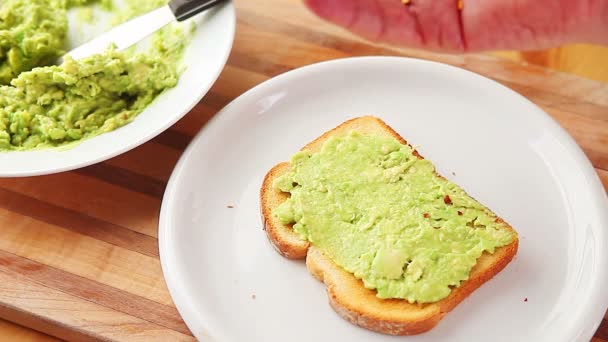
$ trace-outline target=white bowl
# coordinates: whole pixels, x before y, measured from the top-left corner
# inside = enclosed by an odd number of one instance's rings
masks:
[[[75,169],[103,161],[130,150],[150,140],[171,126],[191,110],[201,99],[215,82],[226,62],[232,47],[235,29],[235,11],[232,3],[228,2],[204,13],[193,19],[197,25],[194,35],[185,52],[183,64],[186,68],[177,85],[162,94],[129,124],[114,131],[86,140],[72,148],[47,149],[21,152],[0,152],[0,177],[30,176],[48,174]],[[73,25],[70,30],[77,30],[79,26]]]
[[[313,65],[281,75],[245,93],[216,115],[191,144],[175,168],[162,203],[159,237],[163,272],[177,308],[196,337],[205,341],[398,341],[404,340],[363,330],[341,319],[329,306],[324,286],[307,273],[304,263],[283,258],[270,245],[263,230],[259,212],[259,189],[266,172],[278,162],[285,161],[306,143],[349,118],[367,114],[377,114],[436,165],[439,172],[455,182],[510,223],[520,234],[519,253],[505,269],[466,299],[428,333],[409,337],[406,341],[588,341],[603,318],[607,306],[608,260],[608,206],[605,192],[591,164],[573,140],[549,116],[525,98],[495,82],[464,70],[432,62],[401,58],[375,57],[346,59]]]

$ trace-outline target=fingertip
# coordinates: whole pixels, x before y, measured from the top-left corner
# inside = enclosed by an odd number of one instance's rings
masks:
[[[318,16],[322,18],[340,25],[346,26],[350,24],[355,13],[355,0],[304,0],[304,2],[309,9]]]
[[[325,1],[321,0],[303,0],[304,3],[311,11],[320,16],[324,8]]]
[[[333,7],[328,4],[328,1],[320,0],[304,0],[305,5],[314,13],[319,16],[325,19],[329,19],[327,18],[331,16],[331,7]]]

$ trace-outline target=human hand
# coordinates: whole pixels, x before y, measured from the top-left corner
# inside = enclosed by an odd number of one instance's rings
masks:
[[[304,0],[310,9],[318,15],[368,39],[409,47],[448,52],[461,52],[508,49],[527,50],[547,48],[567,43],[582,42],[608,44],[608,0],[461,0],[459,7],[459,0],[408,0],[406,5],[400,0]]]

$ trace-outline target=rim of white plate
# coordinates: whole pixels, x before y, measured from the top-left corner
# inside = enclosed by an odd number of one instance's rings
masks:
[[[215,129],[239,115],[240,111],[232,109],[242,103],[248,103],[267,88],[276,87],[314,72],[320,72],[359,63],[413,63],[432,64],[449,72],[459,73],[463,76],[473,77],[513,98],[523,102],[530,106],[530,114],[542,119],[552,131],[560,137],[563,144],[579,163],[586,178],[590,180],[594,199],[604,210],[598,212],[600,220],[608,228],[608,197],[593,166],[580,147],[568,133],[550,116],[528,99],[511,89],[497,82],[479,74],[457,67],[437,62],[406,57],[381,56],[365,56],[330,60],[309,65],[292,70],[265,81],[242,94],[217,113],[201,130],[190,143],[173,170],[165,191],[161,207],[159,223],[159,250],[162,270],[171,296],[184,321],[191,328],[201,326],[194,316],[196,312],[195,306],[188,298],[180,279],[180,275],[171,264],[175,264],[174,255],[170,252],[177,246],[171,246],[175,241],[172,236],[174,230],[170,218],[175,211],[173,199],[176,195],[178,182],[194,148],[207,131]],[[581,303],[581,315],[577,319],[582,325],[587,324],[584,330],[578,335],[572,335],[574,339],[591,338],[601,321],[596,318],[603,316],[608,306],[608,292],[602,292],[602,282],[608,281],[608,229],[598,229],[593,233],[600,233],[596,240],[604,244],[595,248],[596,254],[593,260],[599,260],[596,276],[598,280],[591,288],[586,303]],[[196,335],[197,338],[206,337]]]

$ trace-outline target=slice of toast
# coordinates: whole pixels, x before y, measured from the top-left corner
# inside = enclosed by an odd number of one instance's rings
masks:
[[[408,335],[421,333],[431,329],[451,310],[471,293],[499,272],[512,260],[518,249],[518,239],[516,233],[514,241],[507,245],[496,249],[493,254],[484,252],[470,272],[469,278],[451,291],[449,296],[435,303],[419,304],[400,299],[381,299],[376,296],[376,291],[364,288],[362,281],[336,264],[321,251],[299,237],[289,225],[282,224],[271,212],[290,196],[273,188],[273,180],[292,169],[290,163],[280,163],[271,169],[264,179],[260,193],[262,218],[268,238],[280,254],[291,259],[306,259],[307,268],[314,277],[326,284],[330,304],[340,316],[352,323],[377,332],[395,335]],[[301,149],[316,153],[330,136],[344,136],[353,130],[363,134],[375,134],[392,136],[402,143],[407,144],[405,140],[381,120],[370,115],[350,120],[327,132]],[[503,219],[497,218],[498,222],[504,223]],[[414,151],[418,158],[424,158]]]

